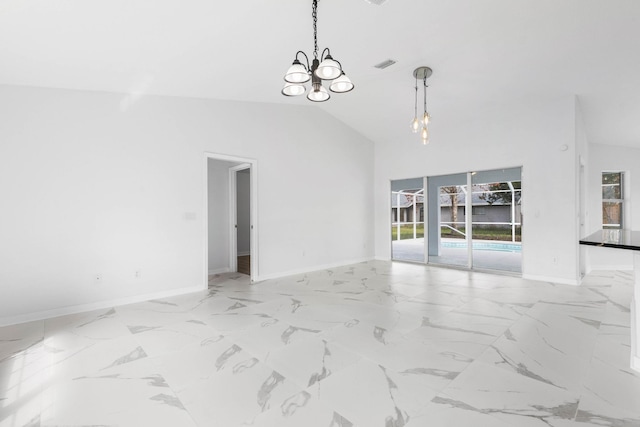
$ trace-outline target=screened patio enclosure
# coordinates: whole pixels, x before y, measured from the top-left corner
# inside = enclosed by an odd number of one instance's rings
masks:
[[[521,167],[505,169],[473,172],[414,179],[391,181],[392,259],[469,268],[522,272],[521,240],[522,230],[522,200]]]

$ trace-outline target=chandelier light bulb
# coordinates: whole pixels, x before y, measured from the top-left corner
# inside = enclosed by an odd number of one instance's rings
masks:
[[[303,64],[297,59],[295,59],[292,65],[288,70],[285,75],[284,80],[289,83],[304,83],[310,80],[310,76],[307,70]]]
[[[413,133],[417,133],[420,128],[421,124],[420,120],[416,117],[413,117],[415,118],[411,121],[411,129]]]
[[[312,87],[309,92],[307,96],[307,99],[314,102],[322,102],[327,101],[330,97],[330,96],[327,90],[323,86],[319,86],[317,90]]]
[[[286,96],[298,96],[304,94],[306,90],[305,86],[302,84],[285,83],[285,84],[282,90],[282,94]]]
[[[425,112],[423,118],[423,123],[426,125],[430,123],[430,116],[428,112]]]
[[[354,86],[350,79],[343,72],[341,76],[332,81],[329,88],[332,92],[339,93],[343,93],[353,90]]]
[[[338,78],[342,74],[342,70],[339,63],[336,61],[328,54],[325,59],[321,61],[318,67],[315,72],[316,76],[324,80],[332,80]]]

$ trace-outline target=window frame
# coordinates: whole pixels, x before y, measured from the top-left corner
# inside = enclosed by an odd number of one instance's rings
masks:
[[[601,176],[601,195],[602,199],[601,203],[602,207],[601,228],[605,229],[623,229],[625,221],[625,172],[623,171],[602,171]],[[605,224],[605,204],[619,204],[620,208],[620,224]],[[619,193],[621,198],[604,198],[604,187],[620,186]],[[604,180],[605,175],[610,175],[613,174],[619,174],[619,183],[609,184],[605,183]]]

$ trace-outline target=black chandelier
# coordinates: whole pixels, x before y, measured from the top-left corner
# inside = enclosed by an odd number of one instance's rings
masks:
[[[317,28],[317,8],[318,0],[312,0],[312,9],[314,40],[314,58],[310,67],[308,56],[302,51],[297,52],[293,63],[284,76],[285,84],[282,90],[282,94],[286,96],[296,96],[301,95],[306,92],[305,83],[311,80],[311,87],[307,95],[308,100],[315,102],[322,102],[329,99],[330,95],[326,88],[322,85],[322,80],[326,80],[330,81],[329,90],[335,93],[343,93],[351,91],[354,87],[353,83],[346,75],[342,69],[340,62],[332,58],[329,48],[324,48],[319,60],[318,55]],[[301,63],[299,59],[300,54],[304,57],[306,64]]]

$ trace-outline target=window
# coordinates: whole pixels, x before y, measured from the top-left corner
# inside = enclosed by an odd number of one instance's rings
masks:
[[[619,229],[623,228],[624,196],[624,187],[623,189],[624,176],[624,172],[602,172],[602,227],[610,229]]]
[[[472,206],[472,215],[486,215],[485,208],[485,207],[474,206],[473,208]]]

